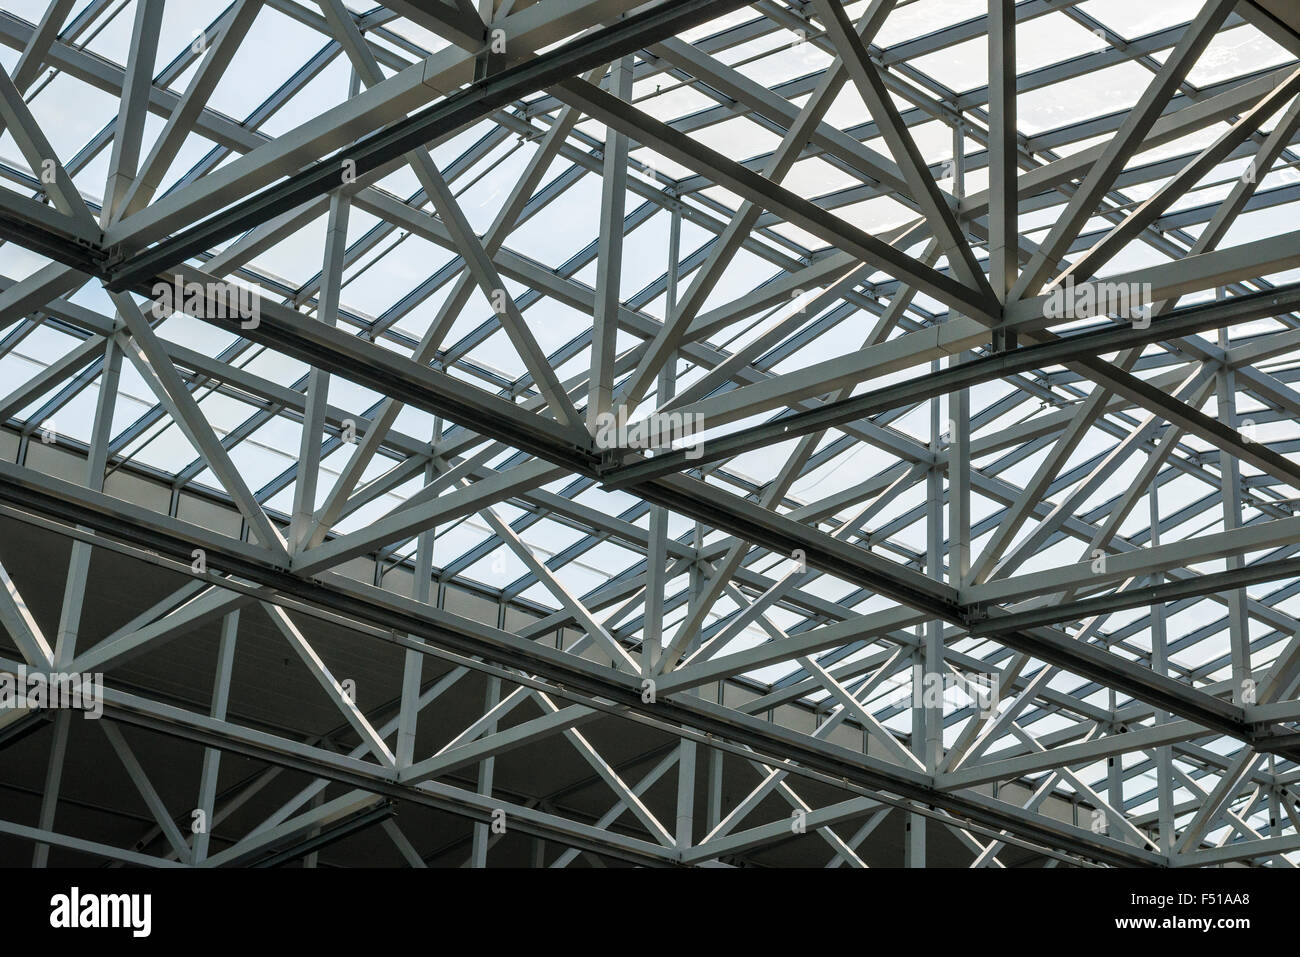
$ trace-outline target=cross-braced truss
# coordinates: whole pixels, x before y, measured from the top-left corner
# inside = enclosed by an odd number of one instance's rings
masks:
[[[103,675],[100,721],[36,700],[0,709],[0,859],[179,865],[322,863],[1167,865],[1300,862],[1300,284],[1300,16],[1271,0],[651,0],[388,0],[235,0],[222,10],[177,0],[33,0],[0,10],[0,676]]]

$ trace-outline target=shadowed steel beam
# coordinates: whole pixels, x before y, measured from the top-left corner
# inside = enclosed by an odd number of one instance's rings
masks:
[[[477,15],[471,16],[469,12],[443,0],[394,0],[390,3],[385,0],[384,6],[396,13],[466,49],[475,50],[484,46],[487,27]]]
[[[626,193],[629,141],[627,136],[610,130],[606,138],[603,161],[601,202],[598,231],[598,256],[589,384],[586,412],[587,428],[594,431],[599,427],[599,419],[610,412],[613,401],[614,372],[621,300]],[[631,100],[633,88],[632,58],[624,57],[612,65],[612,89],[621,100]]]
[[[1018,275],[1018,223],[1017,158],[1016,0],[988,0],[989,124],[990,175],[988,225],[989,273],[991,283],[1000,300],[1005,300]]]
[[[823,774],[944,808],[958,815],[1056,846],[1086,847],[1089,858],[1136,863],[1156,863],[1157,857],[1137,856],[1106,838],[1071,829],[1068,835],[1053,828],[1047,841],[1046,823],[1011,812],[1007,805],[971,795],[943,796],[925,784],[927,778],[834,745],[812,743],[803,735],[700,699],[661,695],[655,704],[645,704],[638,679],[530,641],[331,575],[329,585],[303,581],[276,571],[270,564],[250,560],[237,541],[223,547],[213,540],[210,564],[285,591],[313,604],[344,614],[358,614],[398,644],[420,648],[429,640],[470,655],[483,656],[531,674],[549,674],[561,683],[548,692],[562,696],[590,691],[615,709],[672,728],[692,728],[754,749],[756,759],[793,768],[798,761],[799,773]],[[147,511],[41,475],[39,484],[21,482],[22,469],[0,462],[0,495],[10,502],[108,533],[115,539],[140,544],[187,561],[194,541],[214,538],[188,523],[164,522]],[[317,776],[332,777],[385,794],[395,786],[378,766],[351,762]],[[148,711],[166,710],[175,729],[213,728],[216,724],[203,716],[150,703]],[[199,735],[204,743],[232,742],[228,736],[270,738],[226,725],[216,736]],[[106,689],[109,716],[127,718],[113,706],[127,699]],[[126,709],[150,726],[157,726],[136,709]],[[350,593],[364,589],[367,599]]]

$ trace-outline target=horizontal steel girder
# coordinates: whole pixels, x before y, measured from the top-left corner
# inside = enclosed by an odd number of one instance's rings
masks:
[[[275,593],[363,624],[362,632],[427,654],[437,647],[460,655],[498,662],[527,675],[541,676],[546,692],[681,735],[687,729],[715,747],[727,742],[751,758],[795,774],[892,795],[1053,847],[1060,847],[1105,863],[1146,866],[1164,863],[1162,858],[1079,828],[1061,825],[1007,804],[975,794],[948,793],[937,788],[932,777],[837,746],[690,695],[674,696],[671,679],[665,677],[655,703],[644,702],[639,676],[616,671],[565,652],[333,575],[322,581],[302,580],[276,567],[259,548],[26,469],[0,462],[0,500],[34,514],[93,530],[112,540],[152,551],[188,566],[196,543],[205,549],[213,584],[222,587],[218,574],[229,574]],[[207,717],[165,706],[119,707],[133,697],[106,690],[108,716],[254,755],[285,765],[285,756],[251,738],[273,737],[229,727],[224,736]],[[347,761],[347,768],[317,765],[312,773],[399,798],[413,785],[398,784],[377,764],[370,773],[363,762]]]

